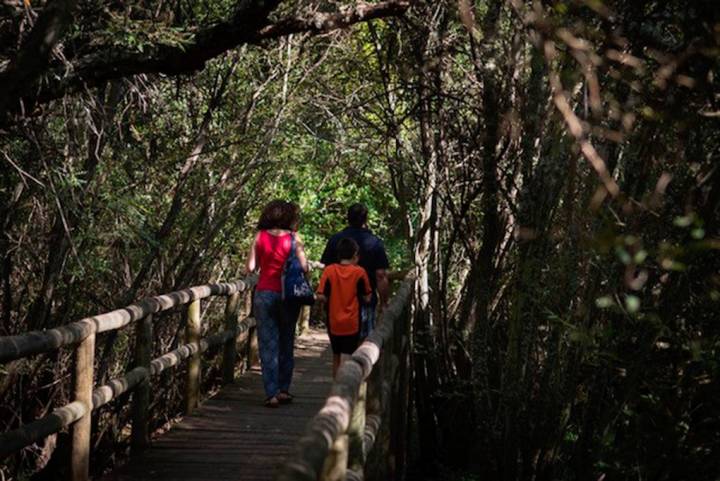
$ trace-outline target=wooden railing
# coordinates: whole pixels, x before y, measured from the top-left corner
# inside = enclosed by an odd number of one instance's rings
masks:
[[[70,426],[72,443],[71,456],[71,480],[76,481],[88,480],[92,412],[124,393],[133,391],[131,449],[136,451],[144,449],[149,444],[148,412],[150,401],[150,378],[169,368],[179,365],[185,359],[189,359],[183,407],[187,413],[197,406],[200,394],[201,353],[214,346],[223,345],[222,371],[225,384],[233,381],[237,356],[237,339],[240,334],[247,332],[247,347],[248,365],[252,362],[254,319],[250,317],[251,293],[256,278],[250,277],[236,282],[203,285],[150,298],[129,306],[53,329],[12,336],[0,337],[0,364],[70,346],[74,349],[73,402],[56,409],[50,414],[14,430],[0,434],[0,460],[22,448]],[[136,322],[136,343],[134,368],[121,377],[94,388],[95,339],[97,334],[122,328]],[[152,360],[153,314],[187,304],[187,321],[185,335],[185,344]],[[225,311],[225,330],[201,339],[200,300],[214,296],[227,296]]]
[[[413,279],[408,277],[401,285],[387,307],[380,316],[377,327],[351,356],[342,363],[325,404],[311,422],[297,446],[296,452],[282,468],[276,481],[322,481],[363,480],[365,472],[373,471],[367,478],[382,479],[395,479],[404,466],[405,442],[408,419],[409,385],[409,316]],[[370,455],[375,457],[374,462],[367,462]],[[378,466],[385,462],[390,466]]]

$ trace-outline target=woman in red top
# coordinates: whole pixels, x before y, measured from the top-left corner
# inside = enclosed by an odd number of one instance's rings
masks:
[[[292,243],[292,236],[295,236],[296,254],[304,270],[307,271],[307,262],[302,242],[295,233],[298,227],[300,210],[296,204],[274,199],[263,210],[257,226],[258,231],[248,255],[247,272],[259,271],[259,277],[255,290],[253,308],[256,322],[264,388],[267,397],[264,405],[276,408],[280,403],[292,402],[292,396],[289,392],[294,366],[294,358],[293,353],[295,328],[301,305],[294,303],[287,303],[282,300],[282,285],[281,278],[285,262],[289,256]]]

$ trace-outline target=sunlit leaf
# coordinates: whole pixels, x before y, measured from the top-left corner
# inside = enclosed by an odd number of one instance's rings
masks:
[[[615,305],[615,303],[611,296],[605,296],[595,299],[595,303],[598,308],[605,309]]]
[[[641,301],[637,296],[633,295],[628,295],[625,299],[625,306],[628,312],[632,314],[637,313],[641,306]]]

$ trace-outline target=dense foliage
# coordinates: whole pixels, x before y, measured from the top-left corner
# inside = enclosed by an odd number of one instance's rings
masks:
[[[0,7],[0,82],[21,67],[42,73],[37,90],[16,89],[18,104],[7,105],[0,118],[0,179],[1,335],[47,328],[120,306],[142,296],[239,275],[260,205],[276,196],[298,202],[303,210],[302,232],[312,257],[318,257],[328,235],[342,226],[345,206],[359,200],[371,208],[370,226],[386,240],[394,269],[413,267],[417,278],[412,331],[412,427],[407,434],[418,471],[407,476],[437,478],[463,472],[485,479],[714,479],[720,467],[720,356],[720,174],[719,97],[720,9],[713,1],[634,1],[417,0],[402,17],[362,23],[341,32],[298,31],[240,41],[179,73],[162,62],[193,53],[215,26],[237,26],[236,2],[161,2],[151,9],[145,2],[78,2],[47,62],[39,66],[17,60],[37,19],[55,2],[4,2]],[[10,430],[67,401],[68,352],[5,365],[0,372],[0,426]],[[94,468],[100,473],[124,450],[128,412],[120,402],[103,409],[97,423]],[[261,27],[291,16],[315,18],[318,9],[336,14],[344,2],[237,2],[257,14],[244,22]],[[60,435],[15,457],[3,468],[6,480],[30,471],[53,475],[67,442]],[[97,383],[125,370],[130,362],[131,332],[99,341]],[[164,377],[152,405],[158,427],[178,413],[179,395],[171,377]],[[171,313],[158,321],[156,353],[179,343],[183,319]],[[120,64],[120,72],[88,79],[82,61]],[[72,72],[63,83],[58,71],[64,64]],[[124,53],[104,58],[110,48]]]

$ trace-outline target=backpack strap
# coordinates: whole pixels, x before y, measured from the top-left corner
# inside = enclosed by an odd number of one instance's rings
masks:
[[[286,259],[284,268],[286,269],[292,261],[296,256],[296,243],[295,234],[291,232],[290,234],[291,238],[291,243],[290,250]]]

